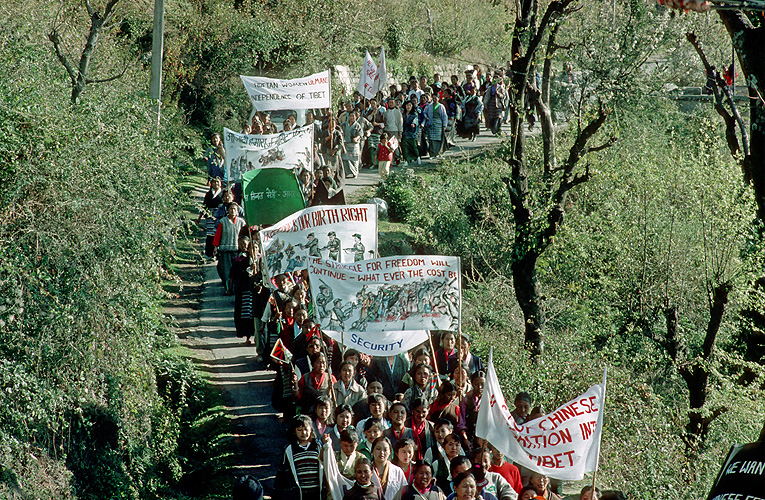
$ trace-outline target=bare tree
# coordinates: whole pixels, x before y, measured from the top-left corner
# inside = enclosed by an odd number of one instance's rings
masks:
[[[542,99],[536,107],[542,111],[542,129],[545,152],[545,174],[547,181],[543,192],[533,192],[528,179],[533,173],[524,158],[524,132],[522,126],[526,87],[529,82],[536,54],[546,35],[548,39],[547,54],[550,58],[556,48],[557,23],[565,16],[574,13],[573,0],[551,0],[537,25],[537,13],[540,3],[536,0],[524,0],[520,2],[512,40],[512,74],[510,88],[511,145],[509,154],[505,159],[511,168],[511,175],[503,179],[510,196],[515,227],[513,256],[511,271],[516,298],[524,316],[525,341],[532,358],[536,358],[544,352],[543,332],[545,325],[544,309],[537,279],[537,261],[553,241],[563,221],[564,212],[569,193],[573,188],[592,179],[588,163],[581,168],[579,162],[586,154],[607,148],[616,140],[612,136],[597,146],[588,145],[606,122],[611,110],[600,102],[595,117],[585,124],[578,117],[576,136],[564,162],[558,167],[554,155],[555,133],[549,113],[549,92],[550,64],[544,64]],[[534,215],[540,205],[545,207],[543,219]]]
[[[71,101],[74,106],[88,84],[109,82],[117,79],[124,75],[128,67],[126,64],[121,72],[110,77],[100,79],[92,78],[90,74],[91,70],[91,61],[97,44],[102,33],[117,25],[113,23],[116,13],[116,7],[120,0],[107,0],[103,12],[92,6],[91,0],[83,0],[91,22],[88,35],[77,65],[73,65],[65,53],[58,26],[54,25],[47,37],[52,42],[57,57],[66,70],[70,78],[72,90],[71,95]]]

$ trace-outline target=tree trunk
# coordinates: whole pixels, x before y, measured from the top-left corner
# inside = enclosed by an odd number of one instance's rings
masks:
[[[533,360],[544,353],[544,343],[542,337],[545,321],[543,308],[541,304],[536,272],[536,267],[538,256],[533,252],[514,262],[511,268],[512,270],[514,289],[517,300],[524,316],[524,327],[526,348],[530,353]],[[516,241],[516,245],[525,243]]]

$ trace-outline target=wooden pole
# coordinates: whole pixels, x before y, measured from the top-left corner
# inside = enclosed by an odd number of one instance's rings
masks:
[[[432,335],[429,330],[429,342],[431,350],[433,362],[433,365],[436,376],[440,376],[437,365],[436,352],[434,349],[432,339]]]

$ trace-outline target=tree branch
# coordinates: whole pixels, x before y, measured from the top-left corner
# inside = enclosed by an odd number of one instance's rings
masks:
[[[91,4],[90,0],[85,0],[85,5],[89,16],[92,17],[95,13],[95,11]]]
[[[120,73],[107,78],[101,79],[94,79],[86,78],[85,81],[86,84],[97,83],[104,83],[112,81],[122,77],[126,72],[128,65],[126,65]]]
[[[55,52],[58,59],[66,70],[73,84],[76,80],[77,76],[68,59],[62,50],[61,45],[61,41],[57,31],[54,27],[48,35],[49,40],[53,43]]]

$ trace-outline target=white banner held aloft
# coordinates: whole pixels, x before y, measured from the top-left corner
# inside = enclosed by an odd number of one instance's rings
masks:
[[[363,63],[358,88],[357,88],[362,97],[369,99],[374,98],[378,90],[376,84],[378,80],[378,75],[377,68],[368,51],[367,50]]]
[[[605,400],[606,372],[601,384],[593,385],[583,394],[542,417],[523,424],[517,424],[511,414],[501,390],[493,363],[492,354],[490,354],[485,385],[476,425],[476,435],[487,440],[518,465],[559,480],[581,480],[586,472],[597,471]]]
[[[353,332],[382,332],[432,329],[458,331],[460,326],[461,290],[460,258],[447,256],[424,256],[414,255],[382,258],[346,264],[324,259],[310,258],[308,268],[312,291],[315,315],[325,331],[344,331],[346,336]]]
[[[323,72],[314,74],[306,77],[288,80],[260,77],[240,76],[255,109],[259,111],[293,109],[308,109],[331,108],[330,74],[328,70]]]
[[[346,347],[351,348],[366,354],[373,356],[391,356],[404,353],[421,344],[428,341],[428,330],[404,331],[382,332],[356,332],[342,333],[337,331],[327,330],[322,330],[329,336]]]
[[[332,446],[324,446],[322,451],[325,477],[328,490],[331,492],[333,499],[342,499],[347,491],[353,487],[354,482],[344,477],[340,472]]]
[[[304,168],[313,173],[313,127],[304,127],[292,131],[269,135],[250,135],[240,134],[224,127],[224,145],[226,152],[225,162],[226,176],[229,182],[239,182],[244,173],[259,168],[277,168],[294,169],[298,175]]]
[[[308,257],[326,257],[331,260],[352,263],[377,256],[377,207],[372,204],[338,206],[330,205],[310,207],[295,213],[259,233],[262,254],[265,260],[266,283],[276,275],[306,268]]]
[[[380,58],[377,67],[377,91],[385,91],[387,83],[387,72],[384,47],[381,48]]]

